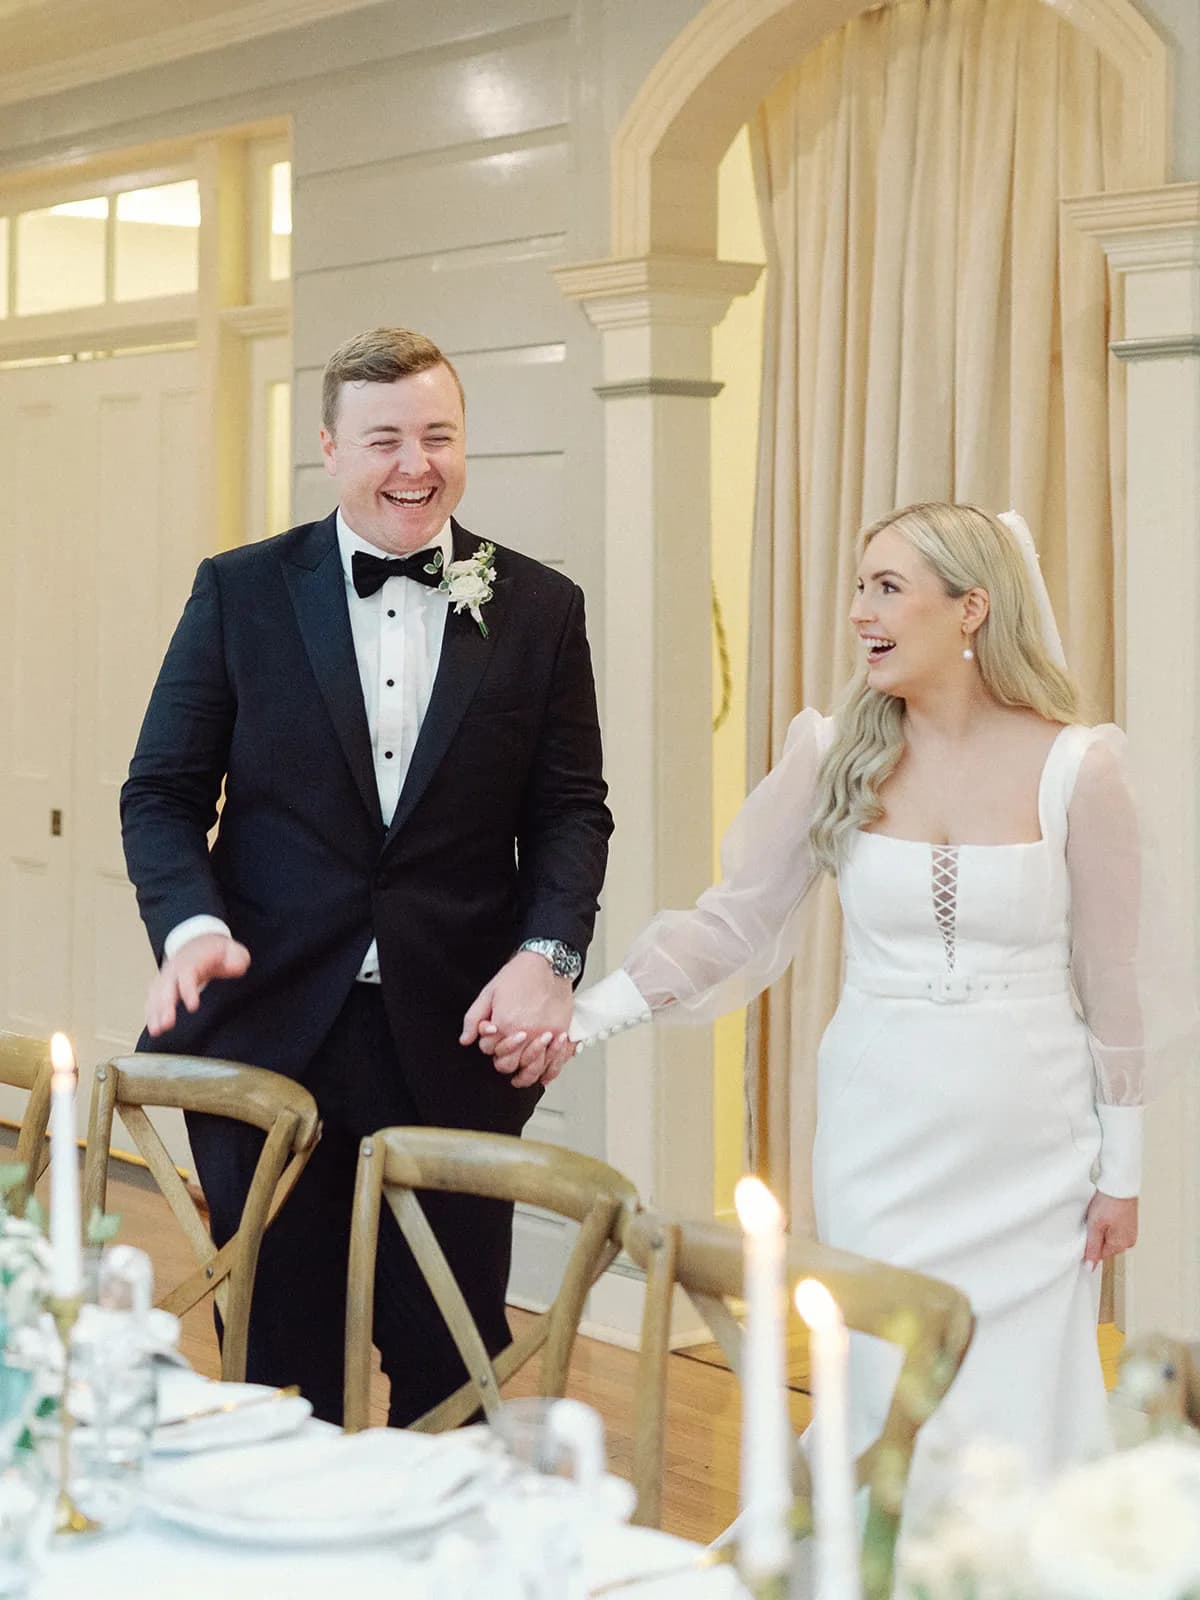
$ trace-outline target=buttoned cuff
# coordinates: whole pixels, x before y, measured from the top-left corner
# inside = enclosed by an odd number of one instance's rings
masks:
[[[623,968],[619,968],[577,995],[568,1036],[582,1049],[624,1030],[651,1020],[651,1012],[641,993]]]
[[[1142,1159],[1143,1112],[1142,1106],[1117,1106],[1097,1103],[1096,1110],[1102,1133],[1102,1142],[1096,1184],[1101,1193],[1117,1199],[1136,1197],[1140,1192]]]
[[[217,934],[232,938],[231,930],[223,920],[209,914],[200,914],[184,920],[171,929],[164,941],[164,960],[169,960],[191,939],[208,934]]]

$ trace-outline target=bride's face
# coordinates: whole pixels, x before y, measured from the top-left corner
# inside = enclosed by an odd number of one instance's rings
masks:
[[[974,666],[963,659],[963,649],[970,641],[964,634],[964,600],[948,595],[940,578],[904,536],[894,528],[885,528],[867,544],[858,572],[855,597],[849,615],[866,655],[869,687],[903,698]]]

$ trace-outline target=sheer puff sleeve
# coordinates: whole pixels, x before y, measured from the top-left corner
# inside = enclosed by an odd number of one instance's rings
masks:
[[[703,1024],[744,1004],[781,975],[795,953],[796,926],[802,902],[819,872],[809,841],[819,767],[831,738],[832,721],[809,709],[792,720],[780,760],[745,800],[723,841],[721,851],[722,881],[704,892],[692,910],[661,912],[635,939],[620,968],[578,996],[570,1036],[583,1046],[649,1018]]]
[[[1149,843],[1130,785],[1124,736],[1113,726],[1095,729],[1082,758],[1068,808],[1067,863],[1071,889],[1071,975],[1087,1030],[1095,1072],[1097,1111],[1103,1132],[1098,1189],[1116,1198],[1136,1196],[1140,1185],[1142,1107],[1166,1085],[1183,1064],[1195,1061],[1200,1035],[1194,980],[1182,927],[1176,927],[1161,865]]]

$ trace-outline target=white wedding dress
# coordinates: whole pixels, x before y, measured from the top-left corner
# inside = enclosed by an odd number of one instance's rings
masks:
[[[985,1435],[1019,1444],[1041,1470],[1107,1447],[1105,1392],[1096,1341],[1099,1277],[1084,1269],[1085,1217],[1101,1146],[1087,1028],[1071,1004],[1070,890],[1065,853],[1068,797],[1087,734],[1073,728],[1058,736],[1045,766],[1039,796],[1042,841],[1033,845],[936,847],[869,833],[857,833],[838,877],[848,967],[841,1002],[820,1046],[814,1190],[819,1236],[828,1244],[944,1279],[967,1293],[978,1323],[961,1375],[919,1438],[907,1511],[919,1513],[946,1486],[958,1446]],[[883,1426],[897,1367],[891,1350],[859,1337],[852,1368],[857,1450],[864,1448]]]
[[[1068,727],[1052,743],[1039,786],[1040,842],[1014,845],[941,847],[867,832],[855,833],[837,877],[845,924],[846,987],[820,1047],[814,1181],[819,1236],[827,1244],[944,1279],[966,1292],[978,1325],[962,1371],[918,1440],[905,1521],[941,1495],[958,1445],[986,1436],[1019,1445],[1038,1473],[1106,1448],[1105,1394],[1095,1338],[1099,1276],[1084,1269],[1085,1213],[1097,1184],[1114,1197],[1138,1192],[1142,1095],[1149,1056],[1192,1025],[1191,994],[1179,994],[1174,1021],[1158,1006],[1156,975],[1147,960],[1146,873],[1117,730]],[[701,1023],[743,1002],[779,975],[794,953],[798,907],[818,872],[807,841],[818,770],[833,729],[830,720],[806,711],[793,723],[782,759],[748,799],[722,850],[725,877],[689,911],[662,912],[635,942],[622,968],[579,997],[574,1035],[586,1042],[648,1017]],[[851,1388],[856,1450],[864,1448],[883,1425],[899,1358],[890,1346],[856,1335]]]

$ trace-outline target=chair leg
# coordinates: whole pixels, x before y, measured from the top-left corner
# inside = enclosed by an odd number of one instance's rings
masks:
[[[273,1195],[294,1140],[296,1120],[292,1114],[278,1116],[266,1139],[243,1208],[237,1233],[234,1261],[228,1276],[228,1293],[223,1307],[222,1376],[226,1382],[244,1382],[248,1352],[248,1330],[257,1264]]]
[[[370,1357],[374,1311],[374,1283],[381,1201],[386,1152],[381,1142],[368,1137],[361,1142],[353,1201],[346,1300],[343,1425],[347,1434],[364,1430],[369,1422]]]
[[[82,1189],[82,1211],[85,1227],[92,1214],[105,1211],[108,1169],[113,1120],[120,1078],[118,1068],[111,1062],[106,1062],[96,1069],[90,1106]]]
[[[619,1205],[618,1201],[598,1201],[584,1220],[571,1253],[549,1321],[549,1329],[542,1361],[541,1390],[546,1397],[560,1397],[565,1394],[570,1359],[588,1293],[615,1251],[606,1256],[604,1247],[611,1236]]]
[[[634,1479],[638,1499],[632,1519],[635,1525],[657,1527],[661,1524],[664,1445],[671,1306],[676,1272],[678,1228],[665,1223],[653,1240],[647,1272],[641,1346],[636,1395],[637,1411],[634,1446]]]

